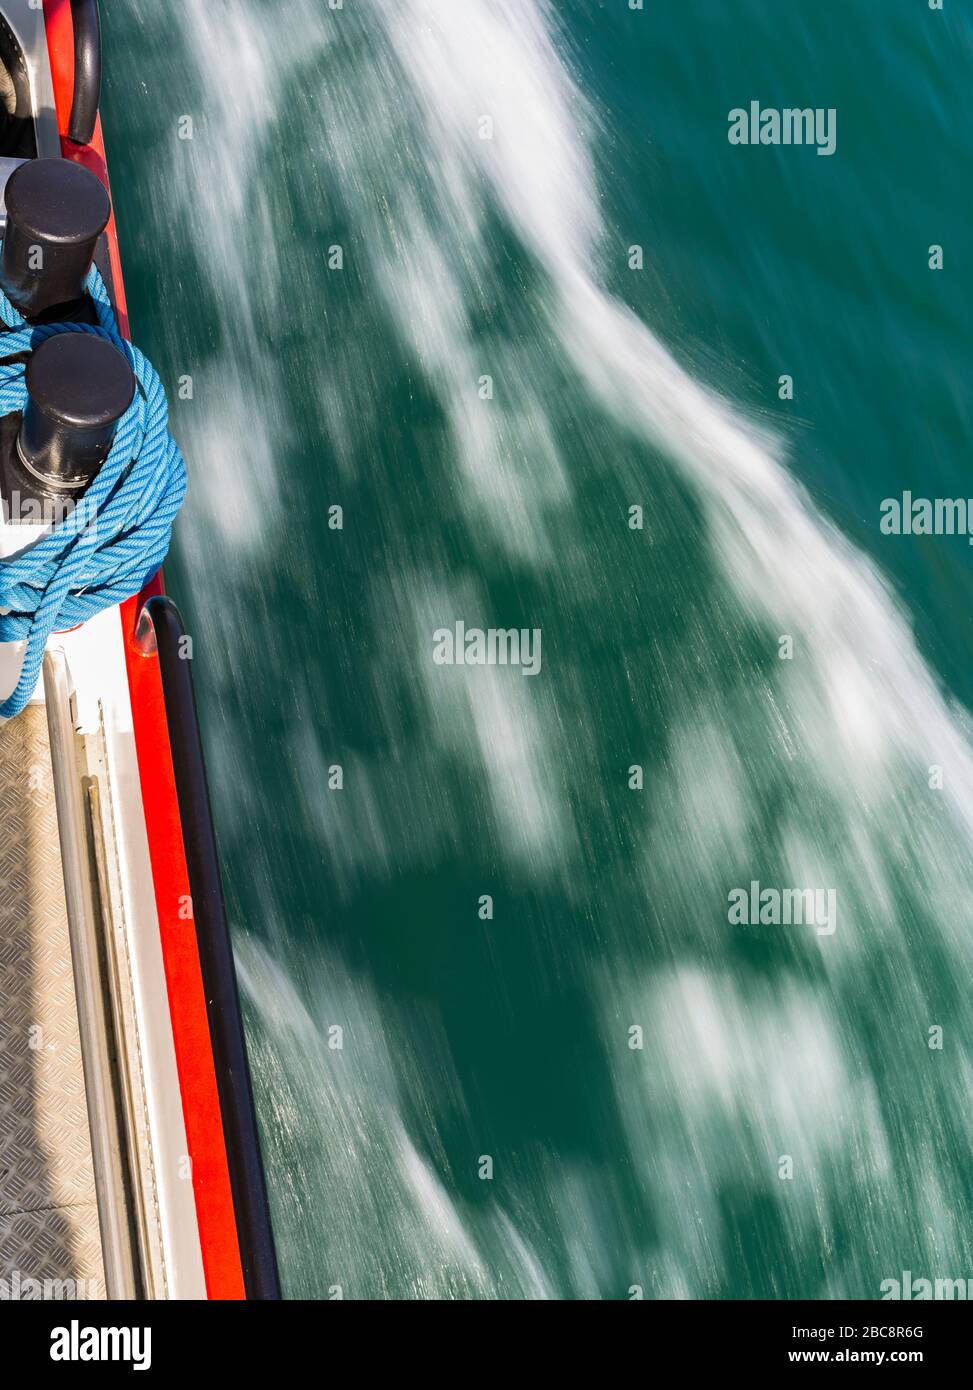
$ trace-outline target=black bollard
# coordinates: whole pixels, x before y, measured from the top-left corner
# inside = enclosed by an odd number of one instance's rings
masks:
[[[109,452],[117,423],[131,404],[135,390],[135,377],[124,354],[111,343],[87,333],[65,331],[45,340],[32,354],[25,375],[28,398],[16,443],[17,456],[30,475],[49,493],[78,494],[91,483]]]
[[[28,319],[36,319],[55,306],[75,304],[84,295],[84,283],[93,259],[97,242],[110,217],[110,202],[106,188],[94,174],[77,163],[59,158],[27,160],[10,174],[5,191],[7,222],[0,259],[0,283],[12,303]]]

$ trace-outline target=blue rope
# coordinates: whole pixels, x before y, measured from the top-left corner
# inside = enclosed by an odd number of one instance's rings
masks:
[[[125,354],[138,382],[133,402],[118,424],[110,452],[96,478],[69,515],[21,552],[0,560],[0,608],[12,610],[0,616],[0,642],[28,641],[17,686],[0,707],[0,718],[18,714],[29,701],[37,683],[47,640],[53,631],[69,629],[138,592],[157,571],[168,551],[173,523],[187,489],[184,460],[169,432],[166,396],[157,373],[140,351],[121,336],[103,279],[93,265],[86,286],[94,304],[98,326],[73,322],[30,327],[0,290],[0,318],[13,331],[0,335],[0,358],[32,351],[48,338],[62,332],[84,332],[107,339]],[[0,364],[0,416],[23,410],[27,399],[24,363]]]

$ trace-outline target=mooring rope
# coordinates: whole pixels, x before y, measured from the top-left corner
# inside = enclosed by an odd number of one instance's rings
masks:
[[[168,405],[159,376],[141,352],[122,337],[103,279],[93,265],[86,283],[99,324],[63,323],[31,327],[0,290],[0,317],[11,331],[0,335],[0,360],[33,351],[50,336],[66,332],[90,333],[107,340],[125,354],[137,380],[132,404],[118,423],[111,450],[93,482],[69,514],[25,549],[8,558],[0,558],[0,608],[11,610],[0,615],[0,642],[28,641],[18,683],[0,707],[0,717],[11,717],[22,710],[35,690],[47,641],[52,632],[70,628],[138,592],[159,568],[169,548],[172,526],[187,488],[184,460],[168,429]],[[24,410],[26,402],[25,362],[0,362],[0,416]]]

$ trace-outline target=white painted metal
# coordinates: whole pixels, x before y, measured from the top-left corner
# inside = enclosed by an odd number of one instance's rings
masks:
[[[16,38],[24,55],[30,88],[38,154],[42,157],[55,157],[61,154],[43,9],[35,0],[4,0],[2,9],[4,19]]]
[[[102,831],[112,846],[117,870],[117,948],[129,971],[136,1037],[127,1040],[130,1073],[141,1081],[147,1119],[147,1137],[151,1150],[143,1155],[145,1198],[155,1201],[159,1247],[155,1276],[164,1286],[156,1296],[183,1298],[206,1297],[177,1071],[133,731],[131,706],[125,663],[120,609],[116,607],[99,615],[75,631],[52,637],[48,647],[64,651],[74,691],[77,726],[82,733],[96,734],[103,726],[104,756],[110,799],[104,809],[111,822]]]

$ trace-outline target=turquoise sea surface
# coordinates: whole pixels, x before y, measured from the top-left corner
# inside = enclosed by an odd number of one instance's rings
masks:
[[[878,1298],[888,1278],[973,1278],[973,628],[973,573],[964,499],[959,534],[885,534],[882,502],[971,498],[973,18],[964,3],[917,0],[646,0],[344,0],[126,0],[107,8],[105,129],[133,329],[167,384],[192,489],[166,576],[196,638],[194,663],[286,1293],[319,1298]],[[832,111],[835,146],[729,143],[731,111]],[[437,632],[535,629],[539,667],[437,663]]]

